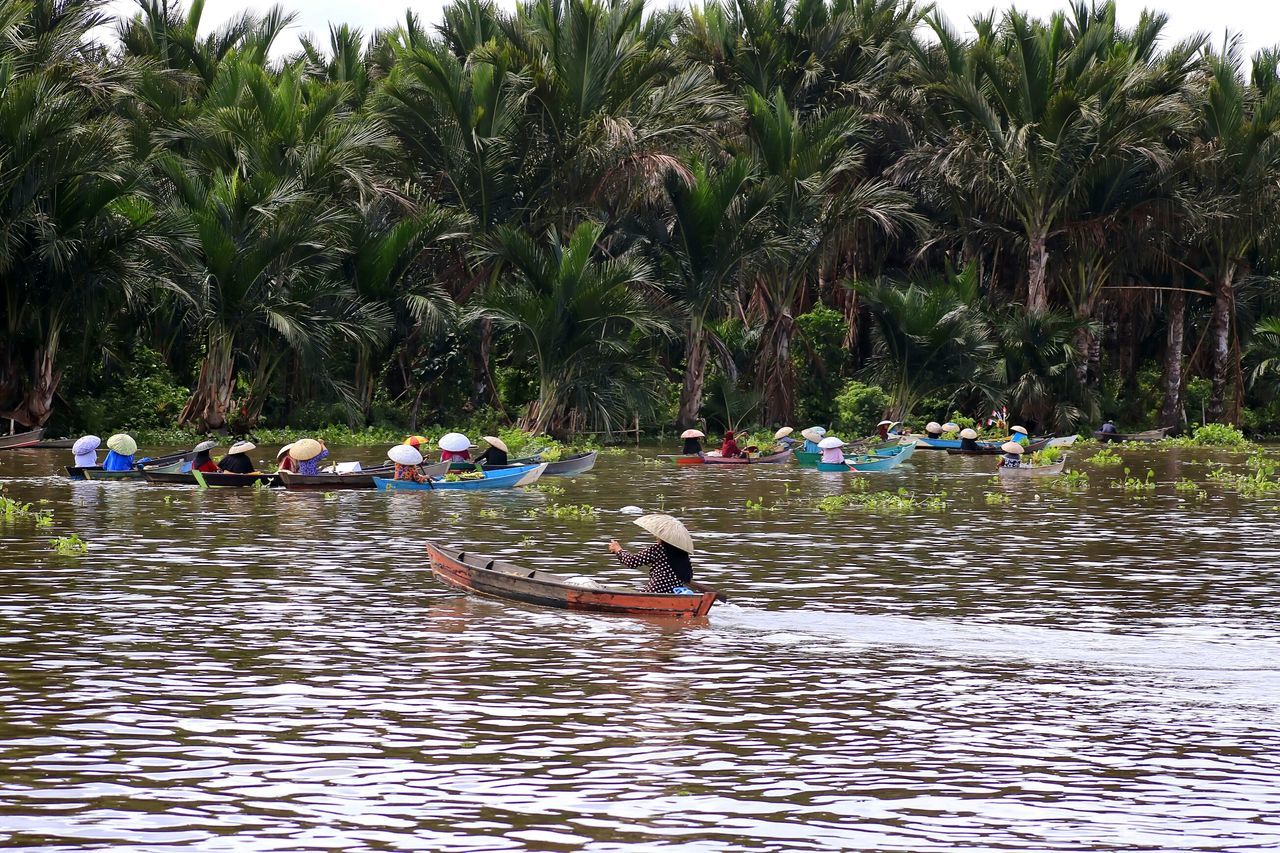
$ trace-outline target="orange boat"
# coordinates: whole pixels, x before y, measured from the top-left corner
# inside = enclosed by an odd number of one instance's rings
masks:
[[[705,617],[717,597],[712,590],[695,594],[671,594],[649,593],[617,588],[593,588],[570,583],[567,576],[522,567],[493,558],[445,548],[433,543],[427,543],[432,573],[447,585],[485,596],[568,610],[613,614],[690,618]]]

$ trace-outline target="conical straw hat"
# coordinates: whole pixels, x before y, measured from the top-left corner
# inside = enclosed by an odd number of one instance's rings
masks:
[[[137,445],[135,440],[127,434],[117,434],[110,437],[106,443],[109,449],[123,456],[130,456],[137,452]]]
[[[1024,427],[1020,426],[1013,426],[1011,429],[1012,432],[1019,433],[1027,436],[1028,432]]]
[[[276,459],[282,459],[285,455],[289,453],[293,446],[292,444],[286,444],[279,449],[276,455]]]
[[[398,464],[412,466],[419,465],[423,462],[424,458],[421,452],[415,447],[405,444],[394,446],[388,450],[387,455],[390,460]]]
[[[958,432],[960,429],[959,425],[952,422],[948,422],[944,424],[943,423],[942,428],[944,432]]]
[[[1024,453],[1025,448],[1019,443],[1010,441],[1001,445],[1001,450],[1007,453],[1011,453],[1017,455]]]
[[[970,428],[967,428],[960,432],[960,437],[966,439],[976,439],[978,436],[977,432]]]
[[[892,426],[895,422],[887,420],[881,420],[876,426]]]
[[[833,436],[822,439],[818,444],[818,446],[823,449],[832,449],[845,446],[845,442],[839,438],[834,436]]]
[[[777,440],[790,436],[795,430],[790,426],[781,428],[775,432],[774,439]]]
[[[72,451],[74,455],[81,455],[96,451],[102,444],[100,437],[93,435],[86,435],[76,441],[73,446]]]
[[[683,439],[688,439],[692,438],[696,439],[705,438],[705,433],[696,429],[687,429],[679,436]]]
[[[469,450],[471,443],[469,438],[462,434],[454,432],[446,434],[439,439],[438,446],[443,450],[451,452],[461,452]]]
[[[309,438],[305,438],[297,441],[292,444],[289,451],[290,457],[297,461],[301,462],[308,461],[317,457],[323,452],[323,446],[319,441]]]
[[[217,445],[215,441],[211,440],[207,440],[199,443],[192,449],[192,452],[197,453],[206,452],[214,449]]]
[[[414,435],[407,437],[403,443],[413,447],[421,447],[421,446],[430,444],[430,439],[424,436],[418,435]]]
[[[804,438],[815,443],[820,442],[825,435],[825,429],[818,427],[811,427],[802,431],[801,435]]]
[[[689,532],[681,522],[672,516],[661,514],[653,514],[643,516],[635,520],[636,524],[650,533],[660,540],[691,554],[694,550],[693,540]]]
[[[228,451],[228,455],[246,453],[256,449],[256,444],[249,441],[240,441],[231,445]]]
[[[930,421],[926,426],[926,431],[931,432],[942,431],[942,425],[935,421]]]
[[[505,453],[509,452],[509,449],[505,442],[500,438],[495,436],[484,436],[481,438],[491,446]]]

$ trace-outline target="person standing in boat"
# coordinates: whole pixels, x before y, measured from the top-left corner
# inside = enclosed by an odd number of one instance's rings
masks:
[[[1016,468],[1021,466],[1021,456],[1025,452],[1025,448],[1020,444],[1013,441],[1009,441],[1002,445],[1001,449],[1004,453],[998,463],[998,467],[1011,468]]]
[[[110,437],[107,441],[107,446],[110,451],[104,460],[102,467],[103,471],[130,471],[135,467],[134,456],[137,451],[136,441],[130,436],[126,434],[117,434]]]
[[[78,468],[92,468],[97,467],[97,451],[102,442],[98,436],[88,435],[77,440],[72,447],[74,458],[74,466]]]
[[[198,443],[193,449],[195,456],[192,462],[192,470],[204,473],[213,473],[218,471],[218,465],[211,459],[210,451],[216,447],[216,443],[211,440]]]
[[[481,439],[490,446],[475,459],[477,463],[491,468],[509,465],[509,449],[503,440],[495,436],[485,436]]]
[[[724,458],[736,458],[746,456],[739,447],[735,439],[735,433],[731,430],[726,430],[722,444],[720,448],[720,456]]]
[[[699,430],[690,428],[684,431],[681,435],[683,442],[681,454],[685,456],[702,456],[703,450],[700,440],[705,438],[705,434]]]
[[[802,431],[801,435],[805,439],[803,451],[807,453],[820,453],[819,442],[826,436],[826,431],[824,427],[814,426]]]
[[[1030,442],[1029,434],[1026,428],[1021,426],[1015,426],[1011,428],[1011,436],[1010,440],[1026,447]]]
[[[239,441],[231,445],[227,454],[218,463],[217,468],[222,472],[234,474],[250,474],[255,472],[255,466],[248,453],[257,448],[254,443],[247,441]]]
[[[979,452],[981,448],[977,442],[978,434],[973,428],[966,428],[960,432],[960,450],[967,452]]]
[[[653,535],[658,541],[641,551],[634,553],[626,552],[617,540],[610,540],[609,551],[626,567],[636,569],[645,566],[650,567],[648,580],[642,591],[648,593],[672,594],[694,582],[690,557],[694,549],[691,535],[681,522],[669,515],[649,514],[635,520],[636,524]]]

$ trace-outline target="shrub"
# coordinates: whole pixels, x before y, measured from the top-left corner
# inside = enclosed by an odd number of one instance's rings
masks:
[[[1196,428],[1191,440],[1192,444],[1199,446],[1222,447],[1245,447],[1248,443],[1243,433],[1238,429],[1229,425],[1213,423],[1209,423]]]
[[[836,399],[837,409],[836,419],[833,425],[837,430],[847,436],[858,437],[872,434],[890,402],[889,396],[880,386],[868,385],[855,381],[850,381],[845,386]]]

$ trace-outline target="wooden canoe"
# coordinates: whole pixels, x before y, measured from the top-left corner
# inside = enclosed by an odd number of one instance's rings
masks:
[[[9,435],[0,435],[0,450],[16,449],[36,446],[40,442],[45,432],[44,427],[33,430]]]
[[[696,455],[662,455],[657,458],[667,460],[679,466],[700,465],[704,464],[704,458],[702,454]]]
[[[483,479],[460,480],[451,482],[438,478],[422,483],[378,477],[374,478],[375,486],[381,491],[434,491],[508,489],[532,484],[540,478],[547,463],[537,465],[525,466],[513,469],[486,471]]]
[[[598,450],[575,454],[553,462],[549,462],[541,477],[562,476],[571,476],[591,471],[595,466],[598,456]]]
[[[1107,443],[1118,442],[1151,443],[1162,440],[1167,437],[1169,433],[1173,431],[1173,427],[1130,433],[1104,433],[1096,430],[1092,435],[1100,442]]]
[[[857,473],[880,473],[895,469],[912,458],[917,446],[913,443],[904,445],[899,445],[896,452],[889,455],[872,455],[850,458],[846,458],[846,464],[851,471]]]
[[[1065,468],[1066,456],[1054,464],[1034,466],[1020,464],[1016,467],[999,466],[998,473],[1001,478],[1014,479],[1049,477],[1061,475]]]
[[[43,439],[31,447],[35,449],[48,450],[69,450],[73,448],[77,439]]]
[[[200,473],[205,485],[212,487],[251,487],[260,482],[265,487],[276,487],[282,485],[278,474],[262,473],[240,474],[222,472]],[[199,479],[191,472],[159,472],[145,469],[142,476],[148,483],[176,485],[200,485]]]
[[[84,480],[88,479],[99,480],[134,480],[145,479],[143,474],[148,471],[159,473],[178,473],[189,467],[194,454],[184,453],[149,460],[142,466],[129,471],[115,472],[107,472],[102,470],[101,466],[83,467],[69,466],[65,469],[69,478],[73,480]]]
[[[792,450],[786,450],[765,456],[753,457],[725,457],[706,455],[702,457],[703,465],[733,465],[756,464],[777,464],[785,462],[792,456]]]
[[[497,559],[445,548],[434,543],[427,543],[431,569],[436,577],[447,585],[479,595],[561,609],[596,613],[687,618],[705,617],[715,600],[715,593],[685,594],[648,593],[618,588],[590,588],[568,583],[568,577],[551,572],[529,569]]]
[[[381,466],[347,474],[324,473],[312,476],[286,471],[278,472],[284,486],[289,490],[333,491],[338,490],[373,490],[377,488],[373,478],[378,477],[391,478],[394,474],[394,466]],[[443,477],[450,470],[450,462],[438,462],[421,466],[421,470],[429,477]]]
[[[967,455],[971,456],[984,455],[1002,455],[1001,444],[991,443],[979,443],[980,450],[945,449],[949,455]],[[1027,453],[1034,452],[1045,448],[1051,443],[1053,437],[1044,437],[1035,440],[1024,446]]]

